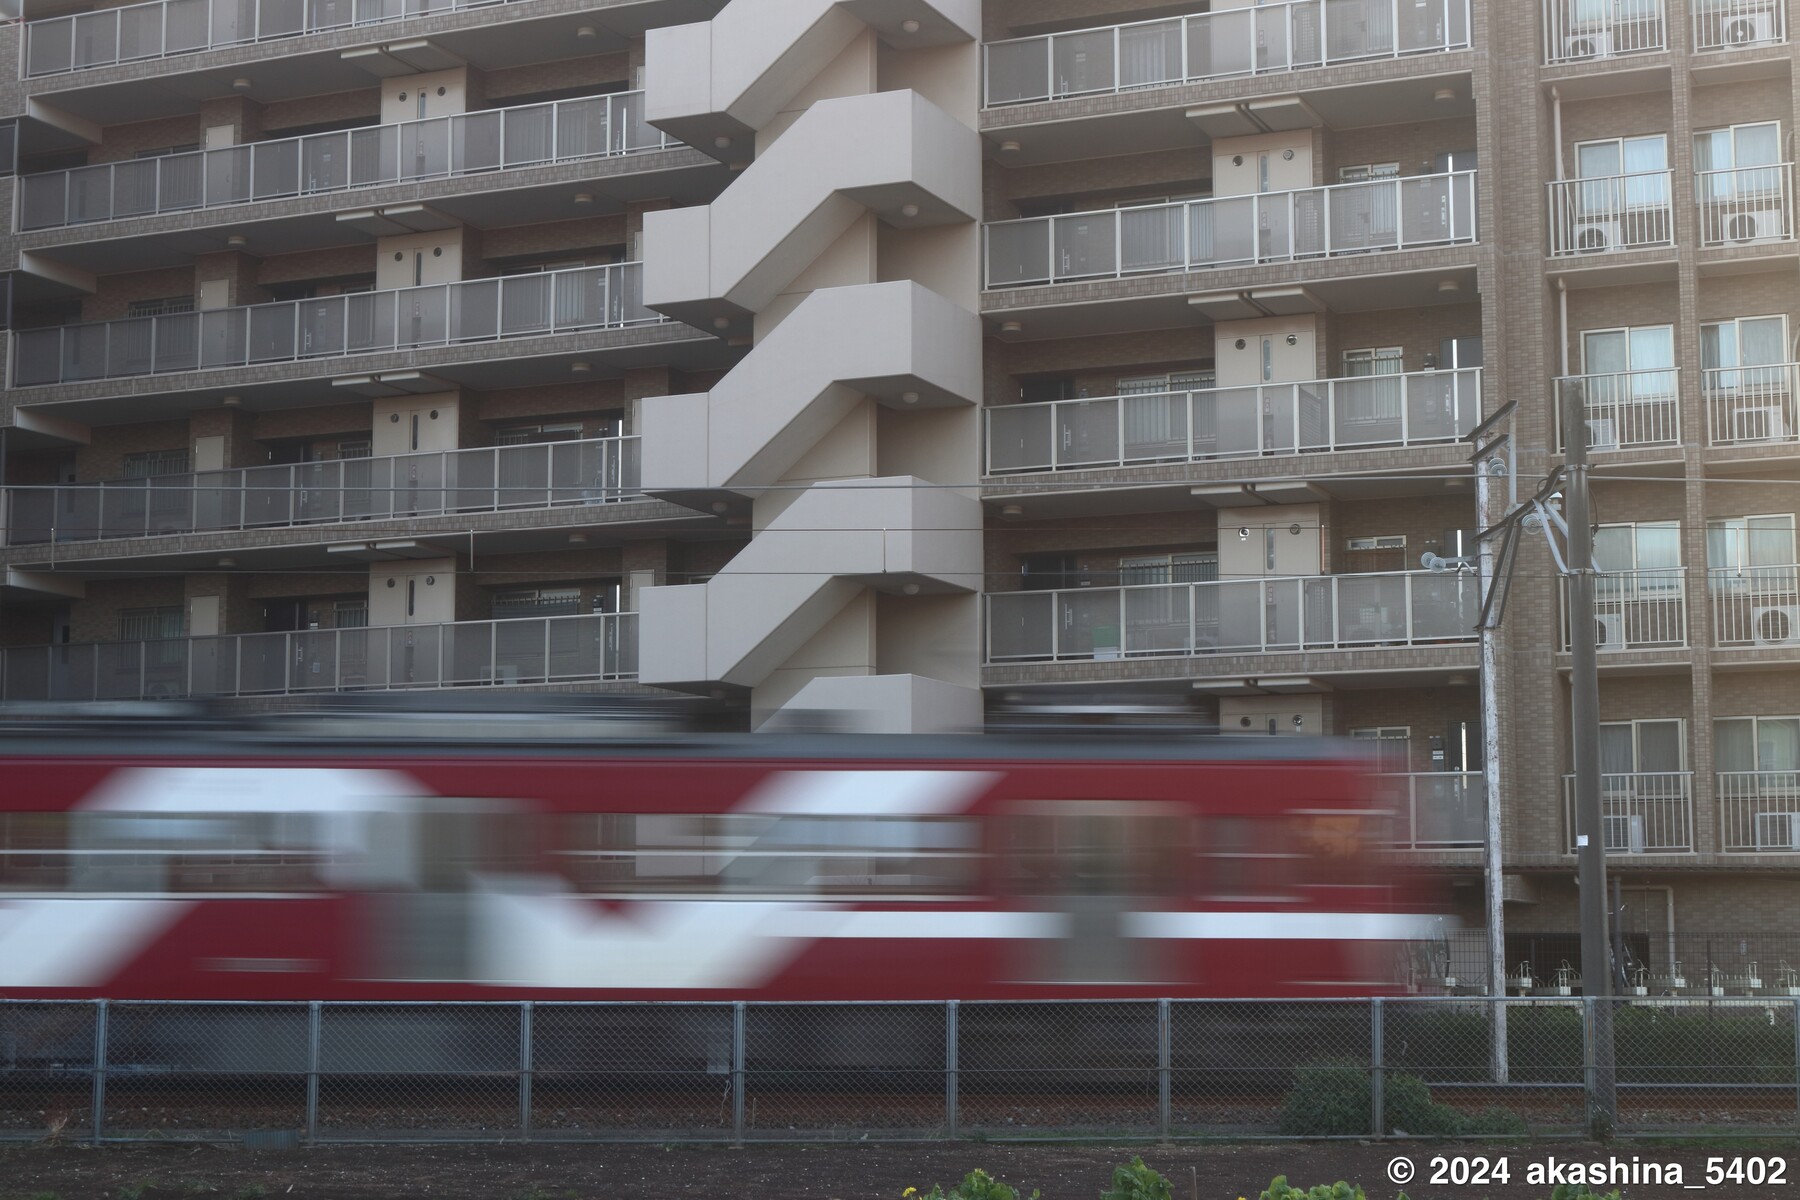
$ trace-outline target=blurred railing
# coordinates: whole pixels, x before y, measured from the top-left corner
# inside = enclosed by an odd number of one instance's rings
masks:
[[[1600,253],[1674,244],[1671,172],[1668,168],[1615,175],[1553,180],[1547,183],[1550,249],[1551,256]]]
[[[1595,578],[1595,644],[1599,652],[1679,647],[1687,646],[1685,590],[1685,567],[1660,567],[1621,572],[1600,572]],[[1572,645],[1568,619],[1567,579],[1562,581],[1563,609],[1562,649],[1567,650]]]
[[[985,225],[985,287],[996,288],[1189,270],[1468,242],[1477,238],[1475,171],[1452,172],[996,222]]]
[[[1480,368],[1463,369],[996,406],[986,409],[988,473],[1075,469],[1229,457],[1294,454],[1456,441],[1472,430],[1481,418]]]
[[[468,113],[24,175],[18,181],[18,229],[32,230],[190,210],[648,151],[679,144],[643,121],[643,91]]]
[[[1468,0],[1293,0],[1278,3],[987,43],[984,47],[985,104],[990,107],[1171,85],[1232,76],[1283,72],[1343,62],[1460,49],[1471,44]]]
[[[1680,853],[1694,850],[1692,811],[1692,772],[1603,773],[1601,780],[1602,817],[1606,850],[1610,853]],[[1574,776],[1564,775],[1566,832],[1565,847],[1573,853],[1576,843]]]
[[[159,0],[28,22],[23,68],[26,78],[141,60],[158,58],[348,27],[380,24],[411,17],[509,3],[516,0]]]
[[[1550,64],[1576,62],[1660,51],[1667,47],[1665,0],[1544,0],[1545,63]]]
[[[479,448],[181,474],[102,483],[10,488],[6,543],[16,545],[108,539],[613,502],[637,495],[639,481],[638,437],[611,437],[581,441]]]
[[[636,613],[621,613],[211,636],[128,642],[78,643],[0,649],[0,698],[7,700],[116,700],[277,695],[319,692],[561,683],[635,678],[637,668]]]
[[[1751,46],[1781,43],[1787,40],[1785,0],[1701,0],[1693,6],[1695,51],[1733,50]]]
[[[663,321],[665,317],[642,306],[641,263],[626,263],[248,306],[14,331],[12,338],[12,383],[17,387],[210,369],[527,337]]]
[[[1400,573],[1269,578],[1060,590],[990,593],[987,597],[987,659],[989,663],[1088,660],[1222,653],[1263,653],[1370,646],[1403,646],[1472,641],[1480,602],[1475,579],[1458,574]]]
[[[1740,245],[1791,240],[1795,237],[1792,176],[1792,163],[1776,164],[1696,172],[1695,188],[1700,211],[1699,229],[1702,245],[1711,247]]]
[[[1393,809],[1398,820],[1391,841],[1392,848],[1415,850],[1456,849],[1478,847],[1484,842],[1486,826],[1485,782],[1481,773],[1437,772],[1433,773],[1382,774],[1375,777],[1376,795]]]
[[[1562,377],[1557,380],[1559,406],[1573,397],[1583,404],[1589,451],[1600,452],[1655,446],[1680,446],[1680,380],[1676,369],[1668,368]],[[1562,423],[1558,416],[1559,443]]]
[[[1708,414],[1710,443],[1715,446],[1800,441],[1800,414],[1796,410],[1796,397],[1800,395],[1800,365],[1789,363],[1702,370],[1701,384]]]
[[[1800,771],[1743,771],[1717,772],[1715,783],[1721,814],[1720,847],[1724,852],[1800,853]]]
[[[1800,647],[1800,566],[1790,564],[1715,568],[1708,570],[1708,589],[1712,608],[1714,645],[1723,648],[1752,646],[1765,647]]]

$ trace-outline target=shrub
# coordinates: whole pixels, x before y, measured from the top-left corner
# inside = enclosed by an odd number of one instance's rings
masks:
[[[1101,1192],[1101,1200],[1173,1200],[1172,1186],[1170,1180],[1146,1165],[1140,1157],[1134,1157],[1129,1164],[1114,1167],[1111,1189]]]
[[[1366,1200],[1363,1188],[1341,1181],[1327,1185],[1321,1184],[1304,1191],[1289,1184],[1285,1176],[1277,1176],[1271,1182],[1270,1186],[1260,1194],[1259,1200]]]
[[[1556,1185],[1552,1193],[1551,1200],[1622,1200],[1621,1192],[1617,1189],[1606,1193],[1593,1192],[1586,1183],[1570,1185],[1565,1183]]]
[[[928,1193],[920,1194],[916,1188],[907,1188],[903,1193],[903,1200],[911,1200],[915,1197],[919,1200],[1018,1200],[1018,1192],[1012,1187],[997,1180],[981,1169],[975,1169],[970,1172],[946,1194],[939,1185],[934,1185]],[[1035,1188],[1030,1195],[1030,1200],[1037,1200],[1039,1193]]]
[[[1295,1136],[1365,1136],[1371,1131],[1369,1074],[1365,1066],[1329,1065],[1302,1069],[1284,1103],[1280,1132]],[[1441,1137],[1476,1135],[1525,1135],[1525,1123],[1514,1114],[1494,1107],[1472,1117],[1432,1100],[1428,1086],[1415,1075],[1389,1072],[1383,1078],[1384,1132],[1403,1131],[1408,1134]]]

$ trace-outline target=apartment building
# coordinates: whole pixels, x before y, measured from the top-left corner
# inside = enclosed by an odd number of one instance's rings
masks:
[[[1593,464],[1607,841],[1636,958],[1672,979],[1685,934],[1783,931],[1800,857],[1800,412],[1796,412],[1795,52],[1787,0],[1332,0],[1156,5],[1127,0],[173,0],[86,9],[31,0],[1,35],[20,67],[3,92],[13,227],[1,246],[9,309],[0,688],[6,699],[232,697],[260,706],[335,690],[655,691],[705,695],[765,729],[818,710],[855,711],[880,730],[967,728],[1015,707],[1153,707],[1230,731],[1368,738],[1402,810],[1395,859],[1435,872],[1476,925],[1487,879],[1505,904],[1505,960],[1550,969],[1574,926],[1568,639],[1558,567],[1541,533],[1520,544],[1501,624],[1484,638],[1477,538],[1561,462],[1560,413],[1579,401]],[[1483,871],[1490,799],[1498,815],[1501,872]],[[1746,945],[1719,946],[1717,961],[1754,975]]]

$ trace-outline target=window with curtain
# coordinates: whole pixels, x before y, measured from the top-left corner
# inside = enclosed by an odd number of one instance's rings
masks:
[[[1602,723],[1600,730],[1601,771],[1604,776],[1647,774],[1678,773],[1684,770],[1685,756],[1684,722],[1678,719],[1652,719],[1635,721]]]
[[[186,474],[189,470],[190,457],[186,448],[132,453],[124,456],[122,464],[125,479],[139,479],[172,474]]]
[[[1375,757],[1375,771],[1385,774],[1401,774],[1410,772],[1410,727],[1370,727],[1353,729],[1349,733],[1353,740],[1368,742]]]
[[[1198,552],[1121,557],[1119,561],[1119,577],[1121,585],[1211,582],[1218,579],[1218,557],[1216,552]]]
[[[1792,773],[1800,770],[1800,717],[1754,717],[1719,719],[1714,722],[1715,767],[1720,773],[1747,772]]]
[[[1677,394],[1672,326],[1645,326],[1582,332],[1582,358],[1587,390],[1586,403],[1595,420],[1609,419],[1601,410],[1624,404],[1671,404]],[[1626,417],[1641,422],[1643,417]],[[1606,440],[1596,435],[1596,443]]]
[[[1706,387],[1710,390],[1786,390],[1786,371],[1770,370],[1788,361],[1786,315],[1735,318],[1727,321],[1706,323],[1701,326],[1701,363]]]
[[[1154,86],[1180,81],[1182,77],[1182,24],[1178,21],[1130,24],[1121,27],[1118,34],[1119,86],[1125,88]]]
[[[1580,142],[1575,147],[1576,177],[1584,181],[1579,192],[1579,209],[1586,214],[1618,212],[1631,209],[1665,208],[1669,202],[1667,140],[1664,134]]]
[[[1800,574],[1796,570],[1795,515],[1790,513],[1709,520],[1707,527],[1708,581],[1713,592],[1759,597],[1748,603],[1761,604],[1764,597],[1785,601],[1800,592]]]
[[[1185,450],[1190,393],[1214,387],[1214,376],[1210,370],[1121,378],[1117,384],[1117,393],[1121,398],[1124,442],[1132,456],[1141,456],[1148,447],[1180,444]]]
[[[1594,535],[1594,557],[1601,571],[1613,577],[1599,579],[1598,599],[1617,601],[1650,594],[1661,596],[1681,590],[1680,527],[1678,521],[1600,526]]]
[[[1701,201],[1740,200],[1761,195],[1773,197],[1780,196],[1781,174],[1774,169],[1760,170],[1753,168],[1772,168],[1781,162],[1781,131],[1779,122],[1759,122],[1731,126],[1697,133],[1694,140],[1695,171],[1700,175],[1698,190]]]
[[[128,609],[120,612],[118,618],[118,638],[122,641],[148,641],[182,638],[185,631],[185,615],[183,605],[173,605],[150,608]]]
[[[1346,350],[1342,354],[1343,373],[1346,378],[1394,377],[1379,383],[1357,386],[1347,390],[1343,418],[1348,421],[1398,421],[1401,416],[1403,385],[1398,377],[1403,373],[1403,350],[1400,346]]]

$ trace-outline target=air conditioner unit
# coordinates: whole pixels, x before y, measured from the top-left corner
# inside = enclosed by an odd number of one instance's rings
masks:
[[[1587,418],[1586,423],[1588,431],[1588,449],[1593,450],[1615,450],[1619,448],[1616,421],[1612,418]]]
[[[1751,612],[1753,639],[1758,646],[1787,646],[1800,642],[1800,605],[1754,607]]]
[[[1742,243],[1782,239],[1785,235],[1785,221],[1780,208],[1731,213],[1722,218],[1722,237],[1727,243]]]
[[[1564,36],[1562,60],[1571,60],[1609,57],[1613,51],[1612,34],[1610,30],[1600,29],[1587,32],[1569,34]]]
[[[1737,15],[1723,21],[1720,36],[1720,44],[1731,47],[1746,46],[1775,41],[1777,36],[1773,12],[1757,12]]]
[[[1635,853],[1644,853],[1646,848],[1645,819],[1641,814],[1604,815],[1603,825],[1606,850]]]
[[[1755,814],[1755,848],[1759,850],[1800,850],[1800,813],[1777,812]]]
[[[1603,613],[1596,615],[1595,624],[1596,650],[1622,649],[1625,647],[1625,626],[1623,613]]]
[[[1611,250],[1620,247],[1622,240],[1620,222],[1616,220],[1586,220],[1578,219],[1574,225],[1571,249],[1585,253]]]
[[[1734,441],[1762,441],[1785,440],[1788,435],[1783,405],[1738,408],[1732,411],[1732,436]]]

